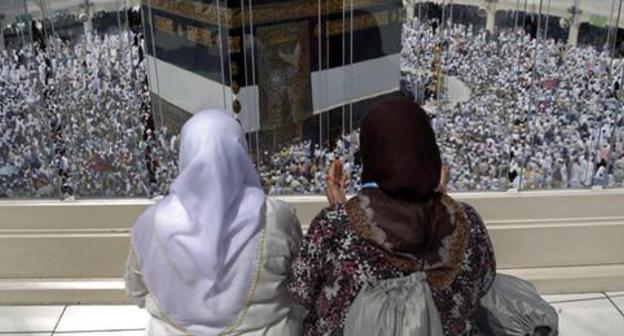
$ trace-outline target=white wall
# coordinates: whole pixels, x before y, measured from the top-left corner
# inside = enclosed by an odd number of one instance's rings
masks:
[[[152,202],[144,199],[122,200],[85,200],[69,203],[54,201],[0,201],[0,303],[122,302],[123,296],[121,277],[129,245],[129,229],[136,218]],[[551,293],[614,290],[624,290],[624,190],[592,191],[591,190],[510,193],[464,193],[454,195],[459,200],[469,202],[479,211],[486,223],[495,248],[499,270],[523,276],[534,282],[542,292]],[[325,204],[324,197],[282,197],[295,206],[304,228]],[[31,293],[33,288],[40,290],[38,296]]]

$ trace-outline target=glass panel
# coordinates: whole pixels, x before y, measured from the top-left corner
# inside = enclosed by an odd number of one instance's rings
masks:
[[[612,51],[612,56],[620,59],[615,62],[613,74],[614,79],[613,86],[617,101],[616,108],[614,114],[613,134],[611,136],[611,141],[608,170],[609,178],[607,185],[614,188],[618,188],[624,187],[624,108],[622,105],[622,99],[624,99],[624,87],[623,83],[624,77],[624,62],[621,61],[624,54],[624,44],[623,42],[624,32],[622,28],[623,24],[622,10],[624,6],[624,1],[620,0],[618,5],[617,24],[617,34],[612,33],[613,40]]]
[[[231,57],[229,50],[235,48],[237,54],[241,54],[241,45],[246,46],[240,38],[235,43],[230,39],[224,15],[229,9],[223,1],[203,1],[200,6],[204,6],[205,11],[196,11],[187,6],[172,6],[171,1],[149,0],[144,3],[143,10],[145,29],[150,94],[152,111],[148,109],[150,99],[144,99],[142,107],[144,131],[142,146],[146,163],[147,174],[153,193],[160,194],[166,193],[172,180],[176,175],[178,137],[181,126],[192,114],[207,108],[218,108],[232,110],[242,102],[235,100],[236,95],[230,86],[235,86],[239,91],[245,69],[236,58]]]
[[[545,161],[541,136],[547,136],[540,132],[543,122],[542,117],[552,113],[545,108],[550,108],[552,93],[549,89],[542,90],[542,81],[552,81],[552,65],[549,51],[555,41],[548,40],[548,34],[549,10],[545,0],[540,0],[536,3],[532,3],[526,7],[524,22],[524,28],[528,36],[525,41],[528,51],[524,60],[528,66],[524,70],[524,76],[527,80],[525,86],[526,90],[523,96],[524,104],[520,114],[524,115],[519,122],[524,127],[516,145],[512,151],[513,156],[511,166],[518,167],[517,187],[526,189],[542,188],[544,184],[544,168],[541,164]],[[559,56],[559,53],[553,52],[552,56]]]
[[[579,32],[583,22],[589,20],[612,26],[617,19],[617,11],[620,1],[616,0],[594,6],[580,5],[578,1],[562,3],[543,0],[539,4],[535,19],[536,47],[529,106],[529,134],[523,160],[522,187],[526,189],[547,188],[584,188],[607,185],[609,179],[608,172],[609,145],[615,121],[615,113],[620,107],[613,95],[613,80],[614,62],[612,49],[616,28],[598,29],[592,33],[606,32],[607,36],[602,44],[582,44],[587,38],[579,39]]]
[[[177,172],[178,139],[181,125],[195,112],[208,108],[223,108],[236,115],[247,133],[249,151],[270,194],[318,194],[323,192],[323,173],[333,157],[340,157],[349,172],[349,193],[359,188],[358,127],[371,103],[383,96],[405,94],[420,103],[431,114],[443,157],[450,169],[449,189],[453,191],[559,188],[620,187],[624,182],[624,108],[621,103],[624,72],[621,20],[622,0],[608,0],[596,4],[577,0],[548,0],[484,1],[473,5],[423,0],[357,1],[304,0],[296,1],[207,0],[202,2],[153,0],[137,1],[124,0],[26,1],[8,0],[0,3],[1,92],[2,134],[0,161],[0,195],[7,197],[141,197],[165,194]]]
[[[105,1],[67,2],[63,4],[51,1],[34,1],[28,4],[35,12],[34,39],[38,49],[37,63],[40,76],[43,112],[51,130],[51,145],[54,155],[53,161],[64,197],[125,197],[144,196],[149,194],[149,185],[145,171],[144,155],[140,145],[142,128],[140,111],[143,83],[137,73],[143,72],[132,47],[133,34],[124,23],[125,2],[121,1]]]
[[[498,28],[505,31],[501,37],[508,47],[507,52],[514,61],[512,66],[508,68],[509,80],[510,85],[506,87],[505,95],[510,95],[514,99],[506,100],[501,111],[507,119],[507,127],[511,132],[505,139],[504,152],[509,158],[508,166],[501,169],[501,172],[507,171],[502,178],[510,189],[518,190],[521,186],[525,147],[527,143],[527,137],[532,83],[531,79],[533,66],[535,59],[535,18],[533,13],[529,11],[529,1],[517,1],[513,11],[509,12],[513,19],[508,21],[514,25],[507,28]],[[502,74],[500,78],[503,82],[506,75]]]
[[[612,151],[610,169],[611,176],[609,182],[609,186],[615,188],[624,187],[624,114],[621,107],[620,107],[616,114],[616,120],[614,129]],[[622,99],[622,87],[621,89],[622,74],[624,70],[620,62],[620,76],[618,82],[620,86],[618,93],[619,99]]]
[[[536,28],[535,3],[524,0],[519,0],[512,3],[502,4],[495,1],[487,1],[478,14],[486,19],[486,28],[490,34],[488,38],[491,44],[490,55],[486,54],[483,66],[493,75],[491,85],[484,95],[494,104],[489,104],[487,100],[478,104],[488,112],[478,119],[486,121],[484,127],[489,128],[491,140],[487,141],[496,163],[489,169],[497,172],[491,175],[497,177],[499,189],[519,190],[522,180],[522,171],[525,154],[529,147],[527,129],[531,106],[533,65],[535,60]],[[495,124],[489,121],[495,119]]]
[[[366,107],[373,98],[389,91],[398,91],[398,54],[400,42],[400,1],[376,1],[372,2],[313,0],[277,4],[271,1],[258,3],[244,1],[228,4],[227,9],[237,21],[227,21],[231,43],[228,55],[232,66],[244,70],[232,79],[238,95],[230,84],[230,89],[241,106],[239,117],[247,130],[250,148],[269,192],[276,194],[306,193],[322,193],[324,171],[333,155],[339,155],[353,175],[350,191],[354,191],[359,170],[356,165],[356,126]],[[379,78],[361,76],[370,64],[391,69],[391,86],[385,73]],[[394,53],[379,65],[373,61]],[[387,87],[381,91],[376,85],[385,82]],[[290,11],[282,11],[283,7],[292,7]],[[364,79],[369,86],[359,85]],[[389,45],[392,34],[394,48]],[[392,29],[389,22],[395,22]]]
[[[381,36],[380,32],[388,19],[387,3],[374,10],[356,1],[344,1],[342,7],[331,8],[332,1],[324,1],[324,14],[321,18],[322,25],[321,52],[319,56],[321,67],[313,75],[313,82],[316,78],[314,102],[314,112],[320,115],[322,137],[321,149],[315,158],[321,171],[325,170],[332,157],[338,157],[346,166],[348,178],[348,192],[354,192],[359,186],[360,167],[356,163],[357,121],[353,104],[364,96],[359,93],[358,81],[362,71],[357,69],[370,63],[375,48],[379,49],[381,44]],[[322,184],[317,177],[314,188],[317,193],[322,191]],[[365,39],[369,42],[363,47]]]
[[[32,19],[34,14],[29,11],[29,4],[24,1],[3,1],[0,5],[0,25],[1,29],[0,48],[0,132],[2,136],[0,143],[0,197],[54,197],[58,195],[60,178],[57,173],[58,156],[54,152],[53,138],[55,134],[50,121],[45,113],[43,106],[42,83],[46,78],[46,74],[41,64],[44,59],[40,48],[34,48],[33,41],[41,42],[43,27],[41,23],[36,24]]]
[[[600,132],[601,137],[598,145],[597,156],[597,167],[594,174],[594,185],[601,187],[624,187],[624,130],[622,118],[624,117],[621,90],[621,85],[624,72],[624,65],[622,58],[624,48],[622,42],[623,31],[621,27],[623,24],[622,11],[624,3],[622,0],[613,0],[609,27],[607,32],[606,45],[610,56],[609,65],[610,72],[605,95],[605,111]],[[590,22],[595,26],[600,26],[604,19],[595,22],[597,17],[593,16],[594,22]]]
[[[508,157],[506,150],[510,136],[508,129],[509,115],[504,112],[515,79],[511,75],[517,64],[518,55],[512,53],[511,42],[506,36],[514,34],[512,30],[498,40],[485,29],[494,30],[495,7],[479,7],[453,4],[443,5],[418,2],[414,11],[416,19],[405,24],[402,41],[402,86],[410,87],[407,92],[423,105],[433,117],[434,126],[445,163],[449,166],[449,189],[453,191],[496,190],[508,187],[506,180]]]

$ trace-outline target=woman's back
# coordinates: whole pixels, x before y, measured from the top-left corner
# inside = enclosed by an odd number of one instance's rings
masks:
[[[248,156],[244,130],[232,115],[224,111],[206,110],[196,114],[186,122],[182,129],[180,146],[179,173],[170,187],[169,194],[145,211],[136,221],[131,232],[132,253],[128,265],[128,286],[132,299],[140,305],[145,305],[153,316],[153,334],[170,334],[189,333],[195,335],[244,334],[283,334],[288,327],[281,327],[281,331],[270,332],[277,324],[289,322],[290,306],[283,285],[287,265],[301,235],[299,225],[293,212],[281,202],[267,199],[252,161]]]
[[[423,269],[423,263],[411,257],[394,253],[375,242],[376,226],[370,219],[370,211],[360,195],[345,203],[322,211],[312,223],[299,255],[292,267],[287,286],[292,298],[309,311],[304,323],[305,335],[339,335],[344,325],[344,321],[351,304],[365,283],[375,280],[397,278]],[[481,218],[470,205],[457,203],[445,195],[445,203],[458,210],[452,234],[445,238],[440,254],[447,256],[448,263],[439,267],[426,270],[427,278],[432,290],[434,300],[439,311],[445,335],[464,335],[473,331],[473,323],[471,319],[479,300],[489,288],[494,278],[495,264],[493,250]]]
[[[294,305],[284,289],[288,266],[292,263],[292,258],[300,246],[302,233],[299,223],[292,207],[283,202],[267,197],[264,215],[264,225],[260,233],[260,244],[254,260],[255,268],[253,276],[253,282],[242,305],[242,309],[230,323],[225,332],[231,335],[260,335],[267,336],[296,335],[301,333],[301,314],[293,309]],[[143,282],[140,268],[135,255],[131,253],[127,267],[126,276],[126,281],[129,297],[136,303],[146,308],[153,318],[148,329],[148,335],[184,335],[190,333],[173,322],[154,296],[146,287]]]
[[[288,268],[300,246],[302,237],[301,228],[292,207],[281,201],[271,198],[267,198],[266,207],[266,224],[260,238],[262,247],[258,254],[257,268],[247,302],[243,311],[239,314],[239,318],[230,329],[232,335],[261,335],[266,336],[297,335],[301,333],[301,314],[294,310],[294,306],[284,287]]]

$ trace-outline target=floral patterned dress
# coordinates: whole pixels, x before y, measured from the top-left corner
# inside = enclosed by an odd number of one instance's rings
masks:
[[[456,202],[444,195],[447,208],[456,210],[454,228],[440,252],[445,262],[445,266],[428,268],[422,263],[418,263],[411,259],[393,253],[374,241],[374,228],[366,216],[367,203],[359,196],[339,205],[325,209],[313,220],[298,256],[292,265],[287,281],[287,289],[294,300],[308,311],[304,324],[304,336],[323,335],[341,335],[348,309],[364,284],[372,280],[380,280],[401,277],[416,271],[424,271],[433,293],[433,297],[439,312],[445,336],[473,335],[477,328],[471,318],[476,310],[480,299],[490,287],[494,279],[496,269],[493,249],[482,219],[471,205]]]

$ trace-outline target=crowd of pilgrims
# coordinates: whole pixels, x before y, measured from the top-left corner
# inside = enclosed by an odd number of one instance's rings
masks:
[[[562,41],[546,38],[539,40],[521,30],[502,30],[495,35],[468,25],[453,25],[447,28],[438,27],[438,23],[414,21],[403,25],[401,65],[405,75],[403,89],[426,88],[429,93],[418,96],[436,100],[428,103],[445,164],[449,167],[448,189],[454,191],[523,188],[578,188],[598,185],[611,187],[624,186],[624,131],[622,107],[616,94],[624,64],[603,51],[588,46],[570,47]],[[141,34],[123,31],[118,34],[86,35],[74,44],[54,37],[18,50],[5,50],[0,53],[0,128],[3,132],[0,142],[0,196],[73,197],[153,196],[165,194],[177,170],[176,164],[178,136],[165,128],[155,129],[151,108]],[[270,194],[318,194],[323,192],[325,171],[334,158],[342,159],[348,178],[348,192],[359,190],[361,167],[358,155],[358,131],[342,134],[333,144],[318,145],[308,140],[285,145],[273,151],[263,152],[256,163],[265,187]],[[472,90],[469,101],[455,104],[434,93],[436,61],[441,73],[458,77]]]
[[[85,35],[77,42],[71,43],[56,37],[49,37],[18,49],[3,50],[0,54],[0,127],[2,134],[0,145],[0,197],[73,197],[77,195],[88,197],[146,196],[165,192],[166,188],[161,181],[170,181],[176,173],[175,164],[176,155],[175,135],[165,129],[155,130],[150,105],[141,35],[127,30],[117,34],[101,35],[95,34]]]
[[[439,98],[432,113],[439,144],[450,173],[449,190],[479,190],[517,188],[521,182],[523,188],[576,188],[592,186],[624,186],[624,134],[622,106],[617,95],[624,65],[621,60],[610,57],[609,48],[599,51],[589,46],[570,47],[563,41],[547,38],[534,38],[523,30],[503,29],[495,35],[468,25],[455,25],[439,29],[437,22],[416,20],[405,24],[403,32],[402,68],[430,69],[416,78],[428,83],[435,68],[433,51],[437,46],[441,49],[440,63],[441,73],[458,77],[468,85],[472,92],[469,101],[456,104]]]
[[[324,190],[324,180],[326,171],[333,160],[337,158],[342,162],[347,180],[347,193],[355,193],[360,188],[361,164],[358,153],[359,145],[359,131],[352,132],[341,135],[331,147],[322,147],[309,141],[298,142],[285,146],[275,152],[264,152],[258,168],[260,176],[268,193],[273,195],[294,194],[322,194]]]
[[[495,36],[469,25],[454,25],[448,29],[439,28],[436,21],[419,22],[415,20],[403,26],[401,61],[403,78],[402,89],[415,100],[431,99],[427,103],[445,163],[449,168],[448,189],[452,191],[518,189],[522,183],[522,188],[580,188],[594,186],[624,187],[624,114],[617,93],[624,63],[609,56],[608,48],[601,52],[590,46],[568,47],[566,42],[543,38],[539,41],[523,30],[502,30]],[[315,145],[308,141],[289,145],[272,154],[266,153],[259,172],[272,194],[307,193],[322,193],[324,169],[335,156],[344,161],[350,193],[359,189],[361,168],[358,159],[358,133],[354,132],[339,137],[333,150]],[[436,62],[440,62],[440,73],[455,76],[463,80],[472,91],[468,102],[454,103],[437,96]],[[538,67],[532,69],[536,58]]]

